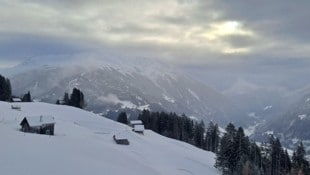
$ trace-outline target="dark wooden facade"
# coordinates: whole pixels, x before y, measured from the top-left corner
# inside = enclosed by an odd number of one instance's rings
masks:
[[[116,143],[122,145],[129,145],[129,143],[128,139],[118,139],[114,136],[116,135],[113,135],[113,138]]]
[[[21,121],[20,126],[21,124],[21,131],[25,132],[41,134],[52,135],[54,135],[54,129],[55,123],[45,123],[38,126],[31,126],[28,121],[26,117]]]

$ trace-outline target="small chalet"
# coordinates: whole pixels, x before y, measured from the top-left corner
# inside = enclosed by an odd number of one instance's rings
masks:
[[[131,120],[129,124],[130,126],[134,128],[135,125],[143,125],[142,121],[140,120]]]
[[[50,135],[54,135],[54,128],[55,124],[54,117],[48,116],[37,116],[35,117],[24,117],[20,124],[21,126],[21,131],[26,132],[33,133]]]
[[[141,125],[134,125],[133,131],[137,133],[144,134],[144,128],[145,130],[144,125],[140,124]]]
[[[11,105],[11,109],[21,111],[21,106],[17,105]]]
[[[16,98],[12,98],[11,101],[11,102],[15,103],[20,102],[22,102],[21,98],[14,97]]]
[[[128,140],[129,139],[122,139],[124,138],[120,139],[122,138],[116,138],[115,134],[114,136],[113,134],[113,138],[116,143],[116,144],[125,145],[129,145],[130,144]]]

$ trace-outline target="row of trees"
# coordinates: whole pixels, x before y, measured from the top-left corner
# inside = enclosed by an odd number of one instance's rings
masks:
[[[9,79],[4,77],[5,76],[0,75],[0,101],[11,101],[13,100],[11,99],[16,97],[12,95],[12,89],[11,84]],[[30,92],[28,91],[29,92],[25,94],[21,97],[21,101],[24,102],[30,102],[32,101]]]
[[[185,115],[179,116],[175,113],[155,112],[151,112],[147,110],[143,110],[141,114],[137,118],[142,121],[146,129],[150,129],[151,130],[167,137],[175,139],[189,143],[205,150],[211,151],[215,152],[217,150],[219,143],[219,132],[218,125],[211,122],[207,128],[207,132],[205,133],[206,129],[203,121],[198,122],[191,119]]]
[[[58,100],[57,99],[56,104],[68,105],[71,106],[83,109],[84,108],[86,104],[85,105],[84,95],[82,91],[76,88],[74,88],[71,95],[70,94],[70,98],[68,93],[65,93],[62,101]]]
[[[302,142],[300,144],[297,148],[293,155],[291,160],[287,150],[284,150],[278,138],[270,137],[268,143],[263,143],[260,147],[254,142],[249,140],[249,139],[244,133],[244,132],[241,126],[237,130],[234,125],[230,123],[226,126],[226,131],[220,142],[220,146],[216,153],[217,157],[215,166],[222,171],[224,175],[245,174],[262,175],[260,174],[269,175],[309,175],[310,171],[309,164],[305,157],[305,151]]]
[[[4,77],[1,74],[0,77],[0,101],[10,101],[11,99],[12,93],[11,84],[9,79]]]
[[[245,135],[242,127],[237,128],[231,123],[228,124],[222,137],[219,136],[220,134],[217,124],[210,122],[207,129],[202,121],[198,122],[191,119],[184,115],[180,116],[174,113],[156,112],[151,112],[144,109],[138,118],[144,123],[146,129],[150,129],[162,135],[189,143],[203,149],[216,153],[216,162],[215,166],[225,175],[237,175],[241,174],[262,175],[310,175],[310,171],[309,164],[305,157],[305,151],[302,143],[298,146],[291,159],[287,151],[282,146],[278,138],[271,136],[268,142],[259,145],[254,141],[252,141]],[[128,123],[128,121],[126,113],[120,113],[118,120],[119,122]]]

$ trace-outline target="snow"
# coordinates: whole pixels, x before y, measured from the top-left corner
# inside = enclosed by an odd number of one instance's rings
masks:
[[[256,113],[254,112],[252,112],[247,115],[250,117],[256,118],[254,117],[256,117]]]
[[[271,105],[264,107],[264,109],[262,110],[266,111],[270,109],[272,109],[273,106]]]
[[[270,135],[274,135],[274,131],[266,131],[265,134]]]
[[[12,101],[15,102],[20,102],[23,101],[19,98],[12,98]]]
[[[200,101],[200,99],[198,95],[193,91],[190,89],[188,89],[188,92],[195,98],[199,101]]]
[[[307,116],[307,114],[300,114],[302,115],[298,115],[298,118],[301,120],[305,119]]]
[[[126,108],[133,109],[137,108],[137,106],[131,102],[129,101],[121,100],[114,94],[108,94],[107,96],[103,96],[99,97],[100,100],[107,103],[114,104],[121,104],[121,108],[125,109]]]
[[[116,175],[124,174],[129,175],[167,175],[200,174],[217,175],[221,174],[214,168],[215,156],[213,153],[202,150],[188,144],[161,136],[149,130],[145,130],[143,136],[132,131],[130,127],[105,118],[90,112],[67,106],[46,104],[44,103],[17,103],[22,107],[22,111],[11,110],[11,103],[0,102],[0,156],[1,174],[19,175],[42,174],[46,175],[63,174],[85,175],[86,174],[99,175],[103,174]],[[50,136],[19,132],[19,124],[24,116],[42,116],[53,116],[56,122],[55,129],[55,136]],[[121,145],[117,145],[113,140],[113,134],[118,138],[127,138],[131,144],[127,146]]]
[[[145,130],[144,125],[134,125],[134,131],[141,132],[143,132]]]
[[[255,124],[250,126],[246,129],[244,130],[245,134],[245,135],[250,136],[255,133],[257,127],[261,125],[263,123],[258,122],[256,123]]]
[[[166,96],[168,95],[163,95],[163,98],[167,101],[171,103],[175,103],[175,100],[173,98]]]
[[[297,120],[292,120],[290,123],[289,128],[293,126],[296,121]]]
[[[106,96],[102,96],[98,98],[100,100],[106,103],[115,105],[120,104],[122,109],[137,109],[141,111],[144,110],[148,110],[150,109],[150,105],[148,104],[143,105],[139,106],[138,106],[133,103],[129,101],[124,100],[120,100],[117,95],[113,94],[109,94]]]
[[[146,105],[138,106],[137,109],[141,111],[146,110],[150,110],[150,105],[148,104]]]
[[[131,120],[130,123],[132,125],[142,124],[142,121],[140,120]]]
[[[199,121],[199,119],[197,117],[193,116],[189,116],[190,119],[195,121]]]
[[[46,124],[55,123],[54,118],[55,117],[49,116],[32,116],[30,117],[26,117],[27,120],[30,126],[41,126],[42,124]]]

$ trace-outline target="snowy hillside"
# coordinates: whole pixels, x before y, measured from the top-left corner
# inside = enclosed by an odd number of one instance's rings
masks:
[[[185,143],[166,138],[148,130],[142,135],[132,132],[129,127],[91,113],[79,109],[66,106],[61,106],[42,103],[20,103],[21,111],[11,109],[11,103],[0,102],[0,137],[1,141],[0,148],[0,170],[1,174],[19,175],[42,174],[48,175],[59,174],[68,174],[81,175],[90,174],[94,175],[98,174],[120,175],[118,174],[135,175],[169,175],[183,175],[193,174],[197,175],[202,174],[215,175],[220,173],[213,166],[215,157],[213,153],[201,150]],[[56,122],[55,129],[55,136],[50,136],[24,133],[19,131],[19,124],[23,117],[28,116],[41,116],[39,115],[53,116]],[[119,137],[127,138],[130,142],[130,146],[119,145],[115,144],[112,138],[114,134]]]
[[[36,59],[27,62],[11,69],[11,72],[18,71],[23,71],[22,73],[16,74],[10,76],[14,94],[20,95],[29,89],[33,97],[41,99],[46,102],[54,103],[59,99],[63,97],[64,92],[70,92],[74,86],[81,89],[85,95],[87,104],[87,110],[106,114],[110,117],[114,115],[120,110],[137,110],[150,109],[154,111],[160,111],[164,110],[168,112],[184,113],[207,121],[212,120],[225,125],[236,117],[242,117],[239,112],[238,108],[225,97],[210,88],[186,75],[179,70],[154,60],[147,58],[133,58],[121,57],[117,55],[100,55],[100,59],[90,59],[93,57],[88,55],[88,61],[78,60],[71,61],[71,63],[58,61],[54,63],[46,62]]]

